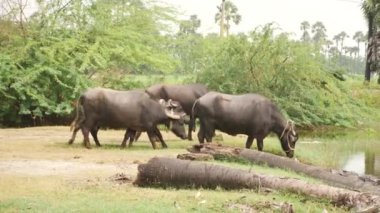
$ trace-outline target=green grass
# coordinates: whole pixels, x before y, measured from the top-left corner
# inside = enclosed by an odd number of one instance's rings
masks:
[[[228,205],[236,203],[248,206],[252,206],[261,212],[280,212],[264,204],[287,202],[292,204],[297,212],[321,212],[325,209],[329,212],[344,212],[345,209],[335,207],[326,200],[280,191],[269,192],[253,190],[235,190],[229,191],[221,189],[214,190],[202,189],[148,188],[136,187],[130,183],[124,184],[117,184],[108,179],[115,173],[97,170],[92,172],[86,172],[64,175],[50,175],[40,176],[13,174],[0,174],[0,212],[149,212],[239,212],[239,209],[229,209]],[[133,147],[122,150],[118,147],[123,136],[123,131],[103,130],[99,132],[99,138],[103,146],[98,148],[93,145],[93,149],[87,150],[81,144],[82,137],[78,135],[77,141],[70,147],[66,142],[70,134],[66,127],[40,127],[38,128],[12,129],[0,129],[0,134],[6,136],[0,143],[0,160],[14,160],[25,159],[26,161],[43,159],[48,160],[66,160],[72,162],[85,163],[130,165],[137,161],[143,163],[156,156],[174,157],[178,154],[188,152],[184,149],[198,142],[178,141],[173,135],[164,133],[169,149],[163,149],[153,150],[144,133],[139,142],[134,143]],[[301,137],[296,147],[296,157],[301,161],[323,166],[338,167],[340,162],[349,154],[363,149],[380,150],[380,144],[377,139],[379,135],[378,131],[370,131],[370,135],[365,132],[354,132],[343,134],[336,138],[315,137],[311,138]],[[286,170],[273,168],[262,165],[252,165],[248,163],[243,163],[219,161],[212,161],[211,163],[242,169],[264,174],[297,178],[319,185],[321,181]],[[278,139],[274,137],[267,137],[264,142],[264,151],[284,155]],[[235,137],[223,135],[218,139],[225,145],[243,148],[247,136],[239,136]],[[317,144],[303,143],[312,140],[321,141]],[[126,168],[123,173],[134,176]],[[196,196],[200,190],[200,197]]]
[[[267,212],[272,212],[275,210],[261,206],[264,202],[273,202],[278,203],[285,202],[292,203],[297,212],[321,212],[324,208],[329,212],[339,212],[344,210],[332,206],[326,201],[276,191],[269,193],[250,190],[238,190],[228,191],[220,189],[214,190],[199,189],[147,188],[139,188],[129,184],[121,185],[110,184],[100,181],[96,183],[90,182],[86,183],[80,187],[73,186],[66,182],[55,183],[53,188],[49,183],[49,191],[43,188],[37,189],[35,187],[25,188],[26,194],[20,195],[13,193],[5,199],[0,199],[0,212],[21,212],[25,211],[32,212],[133,212],[229,212],[238,212],[237,210],[228,209],[229,204],[239,203],[240,204],[256,206],[262,211]],[[36,185],[43,186],[52,181],[46,180],[44,184],[39,180],[31,180],[28,183],[35,183]],[[201,196],[196,196],[199,192]]]

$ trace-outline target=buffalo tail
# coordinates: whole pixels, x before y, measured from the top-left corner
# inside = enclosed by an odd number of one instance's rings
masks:
[[[85,119],[85,117],[86,119],[83,105],[84,99],[84,97],[82,96],[78,99],[76,107],[76,116],[74,120],[71,124],[70,127],[70,131],[79,127]]]
[[[190,122],[189,129],[190,127],[192,131],[195,132],[196,128],[195,122],[196,118],[196,105],[198,104],[199,100],[198,98],[193,104],[191,113],[190,118]]]

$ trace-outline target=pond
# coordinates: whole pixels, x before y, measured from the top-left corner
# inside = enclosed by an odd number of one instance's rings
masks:
[[[376,153],[372,151],[366,150],[368,151],[361,152],[348,156],[348,158],[344,163],[342,167],[343,171],[344,170],[355,172],[359,174],[366,174],[373,175],[379,177],[380,177],[380,153]]]
[[[367,131],[350,132],[333,138],[315,137],[305,138],[298,143],[296,154],[303,162],[335,169],[341,169],[354,172],[361,175],[366,174],[375,176],[380,178],[380,134],[374,130],[365,130]]]

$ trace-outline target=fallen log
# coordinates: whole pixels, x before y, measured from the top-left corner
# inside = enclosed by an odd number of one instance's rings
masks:
[[[208,163],[168,158],[162,158],[154,157],[146,164],[140,164],[138,167],[138,176],[134,183],[139,186],[152,186],[175,187],[198,187],[215,189],[217,187],[221,187],[225,189],[250,189],[261,190],[261,188],[269,188],[279,190],[283,190],[295,193],[308,195],[314,197],[328,199],[338,206],[342,206],[359,210],[369,208],[379,210],[380,206],[380,197],[366,193],[361,193],[344,189],[323,185],[310,184],[299,179],[278,177],[263,175],[240,169],[236,169]]]
[[[235,148],[211,144],[205,145],[195,145],[188,149],[189,152],[194,153],[211,154],[216,159],[232,158],[248,160],[250,162],[257,164],[265,164],[271,167],[276,167],[284,169],[287,169],[313,177],[320,179],[331,185],[348,189],[380,195],[380,180],[376,178],[368,176],[360,176],[357,174],[352,172],[332,170],[302,163],[296,160],[250,149],[245,149]]]
[[[214,160],[214,157],[212,155],[208,154],[196,153],[197,154],[193,153],[186,153],[184,154],[178,154],[177,157],[178,159],[187,160],[205,161]]]

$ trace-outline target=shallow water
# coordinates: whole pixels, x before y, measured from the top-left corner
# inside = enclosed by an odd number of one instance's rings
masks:
[[[359,174],[366,174],[373,175],[379,177],[380,177],[380,153],[378,153],[372,152],[368,150],[364,152],[359,152],[352,155],[348,156],[347,160],[343,163],[342,169],[349,171],[355,172]]]
[[[308,163],[334,169],[341,169],[354,172],[360,174],[366,174],[375,176],[380,178],[380,129],[376,128],[377,129],[370,129],[366,130],[345,132],[344,134],[335,133],[334,131],[330,132],[326,131],[324,135],[336,135],[333,137],[320,137],[316,136],[302,139],[296,149],[296,154],[304,161]]]

